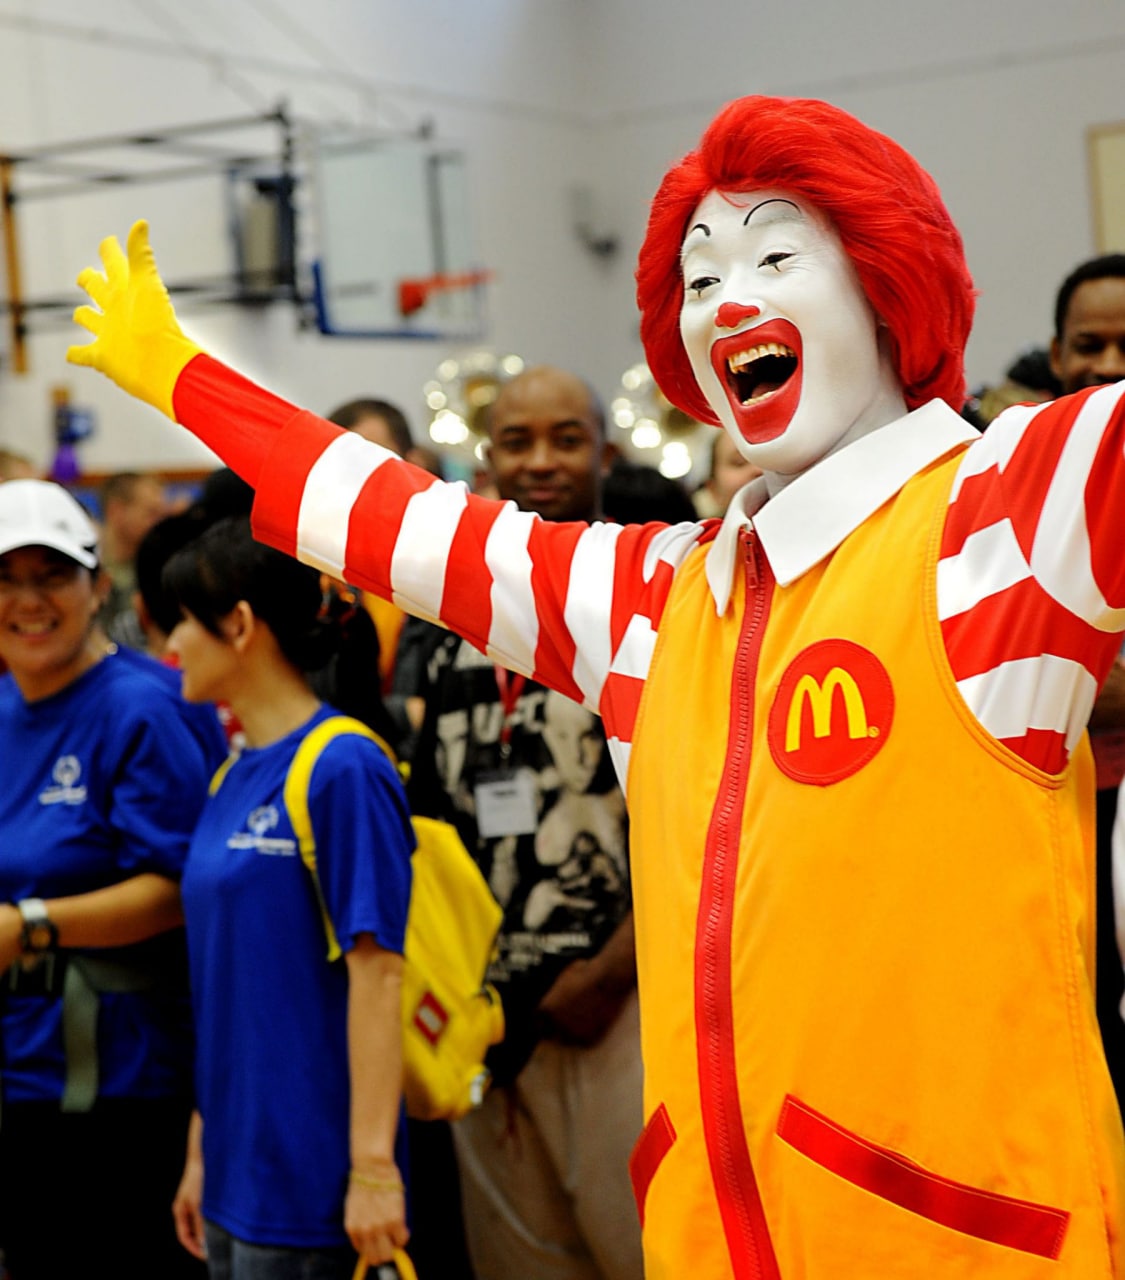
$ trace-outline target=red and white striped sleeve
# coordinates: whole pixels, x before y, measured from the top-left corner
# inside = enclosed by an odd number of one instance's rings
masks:
[[[508,669],[524,673],[604,715],[614,757],[624,776],[640,688],[651,662],[656,629],[676,569],[690,551],[714,532],[710,526],[691,524],[672,527],[547,522],[508,503],[485,500],[469,493],[463,484],[445,484],[356,435],[343,432],[309,413],[292,420],[261,470],[254,516],[256,534],[264,540],[350,583],[389,598],[410,613],[445,624]]]
[[[937,606],[946,650],[959,691],[983,728],[1031,764],[1050,773],[1060,772],[1086,724],[1098,689],[1118,649],[1125,618],[1125,382],[1036,406],[1020,406],[1002,413],[965,453],[953,486],[943,532],[937,580]]]
[[[393,600],[410,613],[447,625],[505,667],[529,675],[603,715],[619,776],[624,780],[641,685],[652,661],[656,629],[676,570],[693,548],[713,538],[719,523],[631,526],[548,523],[513,506],[472,496],[464,485],[443,483],[378,446],[280,400],[210,359],[201,356],[187,367],[175,389],[176,416],[257,487],[253,529],[263,541],[352,584]]]

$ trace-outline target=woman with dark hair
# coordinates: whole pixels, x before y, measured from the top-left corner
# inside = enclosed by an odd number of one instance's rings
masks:
[[[351,1277],[359,1253],[372,1265],[388,1260],[407,1238],[399,1143],[401,1067],[400,980],[413,836],[403,793],[392,763],[376,743],[353,736],[328,742],[313,769],[307,794],[323,907],[344,958],[326,962],[326,924],[309,869],[303,864],[283,791],[301,740],[335,712],[312,694],[305,673],[322,666],[337,641],[333,622],[321,613],[320,574],[254,541],[246,519],[221,521],[168,562],[164,579],[183,612],[168,641],[182,668],[184,697],[192,701],[225,701],[240,721],[248,745],[217,778],[191,845],[183,887],[197,1033],[198,1119],[174,1213],[181,1242],[223,1280]]]

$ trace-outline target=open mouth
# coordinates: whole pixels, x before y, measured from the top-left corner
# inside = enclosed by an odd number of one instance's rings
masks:
[[[733,425],[750,444],[761,444],[782,436],[798,407],[802,394],[803,372],[803,350],[800,332],[792,322],[778,318],[720,338],[711,347],[712,368],[725,393],[733,415]]]
[[[796,352],[785,343],[768,342],[754,345],[728,355],[726,361],[726,379],[728,386],[740,404],[749,405],[761,400],[782,388],[797,371],[798,359]]]

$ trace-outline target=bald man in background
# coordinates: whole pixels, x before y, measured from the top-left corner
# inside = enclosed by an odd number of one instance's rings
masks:
[[[547,1275],[560,1280],[641,1280],[640,1232],[626,1165],[642,1123],[641,1066],[624,800],[613,776],[604,730],[598,716],[531,681],[502,670],[466,641],[445,632],[425,671],[425,719],[409,788],[414,810],[453,820],[505,911],[491,978],[501,992],[507,1024],[505,1040],[489,1054],[496,1084],[482,1106],[454,1125],[470,1256],[480,1280],[520,1280]],[[561,369],[538,366],[505,383],[489,411],[488,461],[499,496],[552,522],[575,522],[576,531],[600,516],[602,482],[608,463],[602,408],[585,382]]]

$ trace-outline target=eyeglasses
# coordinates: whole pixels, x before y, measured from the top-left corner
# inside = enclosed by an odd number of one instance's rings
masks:
[[[53,565],[38,572],[16,576],[0,562],[0,596],[11,596],[24,589],[29,589],[39,594],[47,594],[64,590],[74,585],[83,572],[82,566],[75,563]]]

